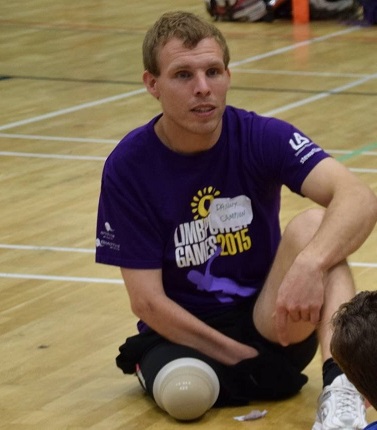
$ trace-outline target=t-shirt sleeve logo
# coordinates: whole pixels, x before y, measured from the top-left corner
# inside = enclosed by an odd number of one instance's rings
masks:
[[[313,143],[308,138],[304,136],[297,132],[295,132],[294,134],[293,132],[293,137],[289,140],[289,144],[290,144],[293,150],[297,151],[303,148],[304,146]]]
[[[99,231],[99,234],[96,240],[96,247],[99,248],[108,248],[114,251],[119,251],[120,249],[120,245],[114,241],[116,241],[116,236],[115,231],[111,226],[109,222],[105,222],[104,224],[104,228]]]
[[[293,136],[289,141],[290,145],[295,152],[295,156],[298,157],[300,156],[300,163],[303,164],[310,158],[315,154],[323,150],[319,147],[315,146],[313,142],[308,138],[304,136],[297,132],[293,132]]]

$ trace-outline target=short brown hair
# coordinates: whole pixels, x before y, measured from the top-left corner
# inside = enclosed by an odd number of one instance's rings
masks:
[[[376,383],[377,379],[377,291],[363,291],[358,294],[350,301],[341,305],[339,309],[333,317],[332,324],[334,330],[330,346],[334,360],[337,362],[348,378],[355,386],[369,401],[377,410],[377,387]]]
[[[225,38],[217,27],[211,23],[194,14],[187,12],[177,11],[163,14],[147,32],[144,39],[143,46],[143,58],[144,68],[154,75],[159,77],[160,71],[158,60],[158,50],[166,44],[170,39],[175,38],[182,40],[183,45],[188,48],[193,48],[202,40],[206,38],[214,38],[219,45],[223,52],[223,57],[225,68],[228,68],[230,57],[229,50]]]

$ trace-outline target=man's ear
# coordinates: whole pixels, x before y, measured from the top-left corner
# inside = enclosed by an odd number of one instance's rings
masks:
[[[151,95],[157,99],[159,99],[160,94],[158,89],[157,78],[147,70],[145,70],[143,74],[143,81],[146,88]]]
[[[229,81],[228,84],[228,90],[230,89],[231,85],[231,72],[229,68],[228,69],[227,67],[226,72],[228,76]]]

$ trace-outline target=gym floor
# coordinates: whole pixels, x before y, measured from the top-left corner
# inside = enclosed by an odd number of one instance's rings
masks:
[[[278,427],[283,430],[311,429],[321,388],[321,365],[319,356],[305,369],[310,379],[299,395],[281,403],[262,402],[242,408],[212,409],[199,421],[188,424],[178,423],[160,410],[143,393],[135,377],[123,375],[114,362],[118,347],[127,336],[135,333],[136,318],[132,314],[119,269],[94,263],[96,213],[102,168],[105,158],[124,135],[159,112],[159,105],[146,92],[142,84],[141,43],[146,30],[162,12],[178,8],[174,0],[111,0],[36,0],[32,2],[14,0],[0,4],[0,223],[0,430],[37,430],[89,429],[166,430],[184,428],[230,430],[250,425],[255,430]],[[294,26],[289,20],[266,23],[217,23],[227,38],[231,52],[232,87],[227,102],[243,108],[278,117],[294,123],[377,191],[377,138],[376,127],[377,71],[377,29],[352,26],[333,20]],[[349,258],[358,290],[377,289],[377,231],[374,231],[362,247]],[[282,226],[297,212],[310,206],[309,202],[283,190]],[[241,423],[232,419],[253,409],[269,411],[265,417],[252,423]],[[178,7],[207,17],[203,0],[187,0]],[[377,413],[369,408],[368,420],[377,420]]]

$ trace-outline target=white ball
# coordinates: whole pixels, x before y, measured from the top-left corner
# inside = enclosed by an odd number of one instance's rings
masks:
[[[206,413],[213,405],[216,401],[220,391],[219,381],[216,374],[210,366],[204,362],[200,360],[192,358],[182,358],[173,361],[167,364],[160,370],[155,379],[153,386],[153,395],[157,404],[170,415],[178,420],[183,420],[185,421],[197,419]]]

